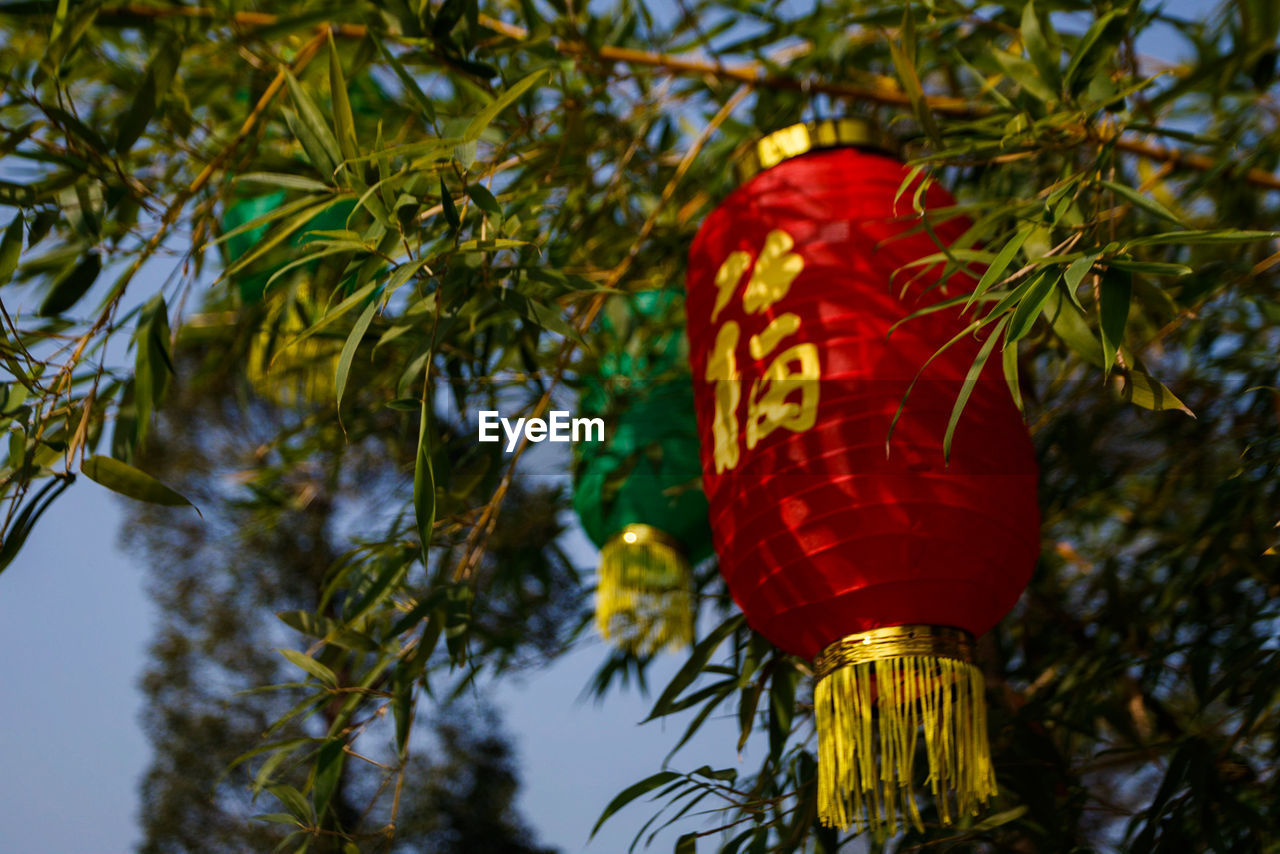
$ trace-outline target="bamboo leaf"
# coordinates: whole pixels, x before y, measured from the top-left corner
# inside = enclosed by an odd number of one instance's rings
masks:
[[[1019,374],[1017,341],[1010,341],[1006,338],[1006,342],[1002,350],[1002,370],[1011,396],[1020,412],[1024,412],[1024,404],[1022,396]]]
[[[1132,187],[1109,180],[1103,180],[1099,182],[1102,186],[1120,196],[1134,205],[1159,219],[1163,219],[1180,226],[1184,225],[1181,219],[1158,202],[1142,194]]]
[[[1111,55],[1123,32],[1122,17],[1128,14],[1128,9],[1114,9],[1097,18],[1086,32],[1072,53],[1063,81],[1064,87],[1073,94],[1078,94],[1093,79],[1098,69]]]
[[[194,506],[187,498],[146,473],[122,461],[94,454],[81,465],[81,472],[97,483],[121,495],[145,502],[168,506]]]
[[[971,366],[963,382],[950,416],[943,441],[944,459],[949,461],[952,442],[957,424],[985,365],[1008,318],[1001,318],[988,336]]]
[[[431,458],[431,446],[429,438],[429,408],[427,404],[427,397],[424,393],[420,411],[420,420],[414,476],[414,489],[413,500],[416,520],[420,541],[421,555],[424,567],[429,567],[429,551],[436,513],[435,484]]]
[[[1046,269],[1036,275],[1024,296],[1013,313],[1007,333],[1007,342],[1011,343],[1020,340],[1029,332],[1042,309],[1057,284],[1059,277],[1058,271]]]
[[[336,369],[335,387],[336,405],[339,409],[349,374],[351,363],[357,349],[377,310],[379,301],[372,298],[355,323],[343,346]]]
[[[0,286],[7,284],[11,279],[20,259],[23,242],[23,218],[20,213],[15,215],[6,228],[3,236],[0,240]]]
[[[325,685],[331,688],[338,688],[338,677],[330,668],[311,657],[299,651],[290,649],[279,649],[278,651],[289,661],[317,679]]]
[[[312,161],[312,165],[327,178],[332,178],[343,158],[339,144],[320,110],[305,92],[293,74],[286,70],[286,80],[297,114],[286,113],[286,121],[307,152]]]
[[[1078,292],[1079,287],[1084,278],[1092,269],[1097,260],[1097,255],[1088,255],[1074,261],[1067,269],[1063,277],[1066,287],[1067,294],[1075,305],[1083,312],[1084,308],[1079,299]]]
[[[330,186],[318,180],[299,175],[284,173],[253,172],[241,175],[236,178],[237,183],[256,183],[298,190],[311,193],[331,192]]]
[[[1021,23],[1021,37],[1029,57],[1047,86],[1055,90],[1059,88],[1059,61],[1060,51],[1052,46],[1034,6],[1033,0],[1029,0],[1024,7]]]
[[[490,191],[481,184],[469,184],[466,188],[466,193],[479,208],[486,213],[498,218],[502,217],[502,208]]]
[[[987,269],[965,305],[966,311],[976,298],[981,296],[994,285],[1005,278],[1005,273],[1015,257],[1035,228],[1030,225],[1024,225],[1002,248],[992,263]]]
[[[740,626],[744,619],[742,615],[736,615],[727,619],[705,637],[691,650],[689,658],[673,678],[655,704],[647,719],[651,720],[668,714],[671,706],[685,689],[693,683],[722,642]]]
[[[315,762],[313,794],[315,813],[322,816],[330,804],[340,782],[345,758],[345,739],[339,737],[327,739],[318,751]]]
[[[1154,411],[1179,410],[1194,418],[1195,414],[1170,390],[1156,379],[1141,371],[1131,370],[1124,374],[1124,380],[1120,396],[1125,400],[1143,408]]]
[[[540,69],[531,73],[510,87],[472,119],[464,133],[464,140],[468,141],[477,139],[494,119],[500,113],[536,84],[548,73],[548,69]]]
[[[359,155],[359,151],[354,119],[339,55],[333,36],[332,29],[328,29],[329,78],[330,91],[334,115],[334,132],[344,160],[353,160]]]
[[[451,194],[446,185],[443,176],[440,177],[440,192],[443,215],[450,227],[456,231],[460,225],[460,217]]]
[[[589,835],[589,839],[593,838],[605,821],[619,810],[636,799],[655,789],[681,777],[678,773],[671,771],[661,771],[630,786],[617,795],[606,807],[597,821]]]
[[[50,317],[61,315],[75,305],[93,285],[101,271],[101,259],[97,252],[90,251],[73,267],[58,279],[53,285],[38,311],[39,316]]]
[[[1132,288],[1132,279],[1130,274],[1124,271],[1110,269],[1103,275],[1100,287],[1100,300],[1099,311],[1102,342],[1103,372],[1109,372],[1115,361],[1117,353],[1122,343],[1129,313]]]
[[[1131,239],[1123,242],[1124,248],[1153,245],[1201,245],[1228,244],[1269,240],[1280,238],[1280,232],[1251,230],[1219,229],[1217,230],[1195,230],[1173,231]]]
[[[286,784],[279,784],[268,788],[268,791],[280,801],[292,815],[305,825],[309,826],[314,823],[314,817],[310,805],[302,794],[295,788]]]
[[[115,145],[117,153],[126,153],[142,135],[166,96],[179,66],[182,52],[182,42],[178,39],[162,39],[156,52],[148,64],[142,84],[129,108],[121,117],[118,124]]]
[[[1060,291],[1055,291],[1043,310],[1055,333],[1067,346],[1091,364],[1102,367],[1103,359],[1101,346],[1089,327],[1082,312],[1076,308],[1068,297]]]

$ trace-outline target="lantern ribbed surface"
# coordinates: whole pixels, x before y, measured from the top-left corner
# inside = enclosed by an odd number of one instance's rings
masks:
[[[810,660],[847,637],[901,626],[948,627],[979,637],[1010,610],[1028,581],[1039,552],[1037,465],[1027,431],[1001,374],[994,358],[975,384],[946,458],[942,445],[952,409],[982,341],[967,334],[934,358],[971,321],[958,306],[907,317],[974,288],[974,280],[959,273],[939,284],[940,267],[908,266],[956,240],[969,223],[958,217],[922,229],[905,166],[887,155],[851,147],[805,153],[762,171],[726,199],[706,220],[691,246],[686,307],[705,487],[721,573],[751,626],[786,651]],[[918,821],[907,736],[924,724],[925,739],[946,738],[952,752],[928,750],[930,786],[940,790],[939,818],[949,821],[948,791],[964,813],[995,793],[987,753],[980,671],[963,656],[888,653],[835,669],[818,683],[822,796],[819,813],[826,823],[844,827],[864,821],[876,828]],[[925,207],[936,211],[955,204],[935,183],[921,197]],[[833,720],[858,746],[833,742]],[[863,763],[879,756],[878,773]]]

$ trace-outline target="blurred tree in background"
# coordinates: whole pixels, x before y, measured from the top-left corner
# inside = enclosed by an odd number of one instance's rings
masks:
[[[260,747],[265,733],[302,740],[325,730],[339,707],[331,702],[319,708],[313,725],[301,719],[289,691],[264,688],[293,681],[292,666],[276,649],[296,645],[297,634],[286,626],[306,626],[309,613],[330,614],[325,582],[330,569],[354,544],[353,514],[376,517],[404,484],[404,453],[395,441],[349,442],[335,429],[299,453],[278,452],[271,442],[297,413],[237,388],[237,374],[212,357],[231,329],[205,328],[204,340],[187,350],[181,374],[189,380],[170,397],[139,463],[206,508],[205,518],[157,505],[130,501],[125,540],[152,565],[150,589],[161,618],[142,685],[147,698],[144,722],[156,754],[142,787],[143,852],[271,851],[289,832],[281,823],[249,820],[264,811],[252,799],[266,781],[235,759]],[[379,836],[394,799],[401,803],[393,851],[549,853],[528,843],[531,835],[513,812],[517,782],[509,748],[492,713],[465,700],[449,703],[447,693],[441,702],[423,703],[419,713],[434,737],[414,755],[402,789],[391,788],[373,763],[346,762],[337,773],[330,801],[335,821],[351,834]],[[557,622],[572,617],[580,600],[572,576],[561,578],[553,595],[505,600],[515,617],[504,615],[498,628],[515,645],[532,648],[555,640],[528,621]],[[542,520],[519,527],[517,548],[535,559],[559,531]],[[280,775],[286,785],[304,786],[306,776],[293,770]],[[341,851],[341,840],[320,838],[312,849]],[[381,423],[382,438],[396,438],[394,423]],[[550,509],[559,506],[554,496],[541,496]],[[180,429],[198,422],[200,430]]]
[[[1141,0],[742,2],[418,2],[134,4],[11,1],[0,5],[0,204],[13,213],[0,239],[6,453],[1,568],[11,562],[43,510],[80,473],[125,495],[170,506],[148,549],[173,555],[175,581],[212,559],[227,570],[170,587],[172,618],[156,648],[173,662],[197,639],[213,659],[247,643],[235,688],[283,677],[290,718],[268,705],[215,725],[277,730],[219,791],[251,776],[291,844],[385,851],[423,815],[445,815],[503,765],[482,747],[426,761],[409,748],[422,689],[502,674],[565,649],[582,626],[577,577],[557,546],[562,498],[521,449],[509,456],[473,441],[465,416],[479,408],[540,415],[595,367],[596,316],[611,292],[679,287],[689,238],[708,209],[731,189],[734,151],[757,134],[813,115],[868,114],[893,131],[920,177],[949,186],[974,227],[929,263],[978,269],[986,290],[973,309],[1034,429],[1044,471],[1045,554],[1021,607],[984,641],[1000,796],[982,819],[868,844],[874,850],[1086,851],[1280,851],[1276,528],[1280,507],[1277,46],[1280,16],[1271,0],[1238,0],[1187,12]],[[737,714],[743,743],[725,746],[725,769],[663,770],[620,795],[603,816],[651,793],[683,831],[679,851],[837,851],[844,837],[816,826],[809,666],[775,651],[743,624],[713,572],[703,568],[704,632],[653,713]],[[418,761],[466,764],[474,777],[362,813],[355,765],[395,792],[433,784]],[[191,638],[184,617],[214,618],[233,591],[285,611],[279,624],[206,625]],[[595,688],[605,694],[649,665],[621,654],[603,663]],[[199,716],[200,674],[190,672],[189,711]],[[268,568],[250,557],[287,551]]]

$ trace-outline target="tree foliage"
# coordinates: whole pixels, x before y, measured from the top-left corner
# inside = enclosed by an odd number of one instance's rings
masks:
[[[333,800],[331,763],[384,711],[397,721],[395,776],[404,776],[415,687],[443,673],[498,674],[518,660],[534,629],[503,608],[511,595],[553,595],[563,559],[511,532],[526,524],[560,524],[524,481],[537,455],[485,453],[467,432],[465,414],[481,407],[540,414],[592,366],[593,321],[610,292],[678,287],[692,230],[734,183],[727,166],[744,140],[812,114],[869,114],[898,136],[917,176],[952,188],[959,205],[923,218],[969,215],[973,227],[924,263],[981,280],[966,304],[974,335],[996,335],[1002,367],[1034,430],[1044,468],[1045,556],[1019,611],[984,641],[1001,796],[986,819],[892,842],[990,850],[1276,851],[1276,623],[1277,393],[1276,39],[1280,18],[1267,0],[1234,0],[1190,19],[1143,0],[924,0],[904,6],[868,0],[800,4],[678,0],[674,4],[369,0],[271,6],[10,2],[3,5],[0,202],[16,212],[0,242],[5,378],[4,567],[44,510],[79,472],[131,497],[166,497],[139,455],[160,431],[204,429],[158,421],[204,328],[227,329],[215,359],[247,385],[294,389],[296,417],[270,430],[250,482],[279,493],[271,461],[379,440],[397,446],[400,482],[385,493],[385,512],[352,518],[354,547],[324,566],[325,594],[292,624],[314,640],[293,674],[302,707],[326,708],[327,731],[313,754],[279,745],[307,771],[297,788],[276,790],[302,844],[346,829]],[[688,832],[679,850],[719,839],[722,851],[836,851],[840,837],[815,825],[807,664],[783,656],[742,623],[711,570],[699,586],[714,622],[653,712],[736,710],[751,770],[663,770],[614,804],[657,793]],[[595,687],[605,693],[648,665],[620,655],[604,663]],[[232,211],[270,195],[262,213],[238,222]],[[364,477],[355,449],[334,477]],[[1177,63],[1145,55],[1161,39]],[[290,372],[326,380],[301,392]]]
[[[269,851],[298,824],[289,813],[261,820],[267,785],[307,788],[305,762],[254,765],[239,758],[258,755],[264,742],[291,744],[298,755],[325,753],[324,735],[339,707],[334,701],[297,710],[295,660],[323,675],[364,663],[324,654],[309,664],[305,629],[338,616],[327,589],[331,571],[361,533],[349,520],[354,514],[383,515],[387,496],[406,486],[404,451],[389,424],[367,440],[351,444],[337,429],[313,437],[302,454],[271,447],[296,412],[238,388],[244,376],[211,357],[231,328],[205,332],[207,340],[184,350],[184,385],[168,401],[139,462],[206,508],[205,517],[151,503],[130,502],[125,539],[152,565],[150,591],[161,615],[142,685],[147,700],[143,719],[155,753],[142,787],[143,852]],[[392,813],[397,813],[394,851],[504,851],[513,854],[549,854],[533,845],[513,806],[517,782],[508,745],[492,712],[463,700],[451,702],[450,686],[440,685],[436,701],[420,703],[415,750],[402,786],[392,786],[385,770],[393,731],[386,724],[373,726],[359,753],[344,757],[333,776],[329,801],[335,823],[358,840],[379,839]],[[566,565],[548,567],[558,581],[550,595],[494,596],[504,609],[499,628],[526,660],[540,658],[557,636],[544,628],[574,618],[581,598]],[[516,552],[538,560],[560,529],[537,518],[510,531]],[[342,639],[366,660],[374,645],[355,631]],[[341,851],[341,839],[321,837],[312,849]],[[560,506],[554,496],[540,495],[547,508]]]

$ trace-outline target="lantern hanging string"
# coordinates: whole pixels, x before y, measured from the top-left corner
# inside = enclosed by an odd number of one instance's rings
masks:
[[[751,87],[794,90],[842,97],[861,102],[906,108],[912,107],[911,97],[887,77],[877,77],[875,86],[769,74],[757,62],[729,65],[699,57],[680,56],[613,46],[593,47],[578,41],[561,40],[551,42],[559,52],[570,55],[591,56],[602,61],[657,68],[667,72],[737,81]],[[252,28],[272,26],[278,22],[278,16],[269,13],[240,11],[228,14],[216,9],[201,7],[152,7],[138,4],[103,7],[97,14],[101,17],[111,16],[148,18],[183,17],[206,19],[228,19],[239,27]],[[1108,136],[1096,133],[1082,137],[1145,159],[1174,167],[1209,173],[1220,165],[1208,156],[1147,142],[1131,136]],[[923,104],[933,113],[964,118],[980,116],[982,111],[965,99],[948,96],[925,95]],[[529,33],[526,28],[481,14],[476,18],[480,25],[500,35],[519,41],[527,40]],[[1241,176],[1246,182],[1265,189],[1280,190],[1280,176],[1260,168],[1249,168]],[[319,32],[331,31],[335,36],[359,39],[368,36],[368,27],[358,24],[319,23],[315,28]]]

